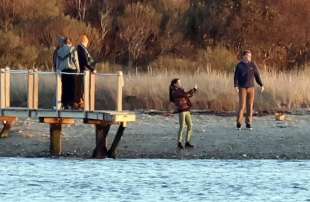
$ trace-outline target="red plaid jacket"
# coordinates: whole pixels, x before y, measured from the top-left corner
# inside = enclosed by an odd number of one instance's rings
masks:
[[[192,104],[189,98],[192,97],[197,90],[195,88],[190,90],[191,91],[185,92],[185,90],[181,88],[177,88],[175,87],[172,91],[171,93],[173,102],[176,106],[177,107],[177,111],[178,113],[188,111],[190,111]]]

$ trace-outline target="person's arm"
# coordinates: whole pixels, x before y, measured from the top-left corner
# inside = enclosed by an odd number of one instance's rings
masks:
[[[78,72],[80,72],[79,59],[77,49],[74,48],[73,53],[72,51],[73,57],[73,61],[76,68]]]
[[[88,63],[89,67],[93,70],[95,70],[96,62],[90,54],[88,52]]]
[[[234,78],[234,87],[237,93],[239,93],[239,84],[238,86],[239,81],[238,83],[239,77],[238,79],[239,75],[239,65],[237,65],[235,69]]]
[[[87,55],[84,49],[84,47],[83,49],[80,45],[79,48],[80,58],[79,58],[82,65],[87,67]]]
[[[256,64],[254,64],[254,70],[255,68],[254,73],[255,79],[258,84],[262,87],[263,87],[263,84],[261,79],[260,74],[258,70],[258,68]]]
[[[234,87],[237,88],[238,86],[238,81],[239,69],[239,65],[237,65],[235,69],[234,78]]]
[[[194,88],[192,89],[187,92],[186,91],[186,96],[191,97],[194,95],[195,92],[196,94],[197,90],[198,89]]]
[[[91,71],[94,71],[95,70],[95,66],[96,62],[94,61],[92,57],[89,53],[87,49],[86,51],[84,48],[85,60],[86,58],[86,63],[85,63],[87,68]]]

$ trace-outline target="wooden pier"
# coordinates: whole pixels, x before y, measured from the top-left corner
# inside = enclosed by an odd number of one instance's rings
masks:
[[[58,156],[62,155],[63,145],[62,125],[70,125],[74,124],[76,120],[83,120],[83,123],[87,124],[91,124],[95,126],[96,144],[93,153],[93,158],[104,158],[108,157],[112,158],[116,158],[116,150],[127,125],[136,120],[135,114],[131,112],[123,111],[122,102],[122,93],[124,85],[123,73],[120,71],[115,74],[99,74],[102,76],[114,76],[117,80],[117,90],[116,107],[115,111],[96,110],[95,105],[95,86],[96,76],[100,76],[95,72],[91,72],[87,71],[83,73],[84,79],[84,110],[66,110],[62,109],[61,98],[62,85],[61,84],[61,72],[40,72],[36,70],[22,71],[11,70],[8,68],[0,69],[0,122],[4,125],[0,133],[0,138],[4,138],[9,136],[9,132],[12,127],[18,118],[30,118],[37,119],[39,122],[49,124],[50,130],[50,154],[53,156]],[[39,97],[39,92],[38,88],[39,84],[39,74],[50,74],[56,76],[56,95],[55,106],[50,109],[38,109]],[[11,75],[18,72],[26,74],[27,78],[27,108],[17,107],[11,107],[10,92]],[[116,124],[119,126],[111,146],[108,148],[106,141],[111,125]]]

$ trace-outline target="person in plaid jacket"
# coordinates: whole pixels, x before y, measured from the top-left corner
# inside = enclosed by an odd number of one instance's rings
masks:
[[[190,109],[191,111],[192,104],[190,100],[190,96],[191,98],[197,90],[197,85],[192,89],[188,91],[186,91],[182,88],[181,81],[180,79],[173,79],[171,82],[169,90],[170,102],[174,103],[177,109],[177,113],[179,114],[179,126],[180,124],[178,135],[178,140],[177,147],[180,149],[184,149],[183,142],[183,132],[186,124],[187,128],[187,133],[185,147],[191,148],[195,147],[191,144],[192,132],[192,121],[191,114]]]

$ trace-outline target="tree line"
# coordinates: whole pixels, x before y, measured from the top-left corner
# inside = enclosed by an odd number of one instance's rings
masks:
[[[234,63],[243,49],[251,49],[255,56],[255,61],[268,71],[302,70],[309,64],[310,44],[310,0],[163,0],[0,0],[0,66],[10,65],[19,68],[30,68],[35,67],[45,70],[51,70],[52,54],[57,44],[57,38],[63,35],[71,37],[74,44],[78,44],[80,36],[85,33],[90,39],[90,51],[97,60],[114,65],[125,66],[128,71],[137,67],[146,71],[150,65],[155,69],[167,68],[193,71],[198,69],[211,68],[217,70],[232,71]]]

